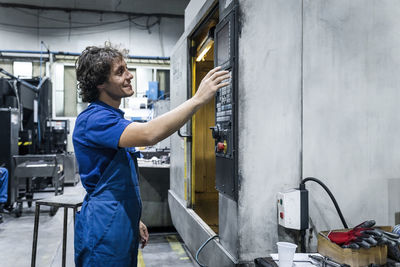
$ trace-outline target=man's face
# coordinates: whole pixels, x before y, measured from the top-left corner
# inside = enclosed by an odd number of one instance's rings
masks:
[[[132,96],[135,93],[131,84],[131,80],[134,76],[128,71],[126,62],[122,59],[116,59],[113,63],[111,68],[109,77],[107,81],[103,84],[98,86],[100,93],[105,93],[110,97],[116,100],[126,97]]]

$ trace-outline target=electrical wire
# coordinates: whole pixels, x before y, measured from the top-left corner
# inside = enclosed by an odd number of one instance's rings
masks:
[[[69,22],[68,20],[64,20],[52,18],[44,16],[39,15],[40,19],[44,19],[46,20],[53,21],[57,22],[64,23],[68,24]],[[27,15],[28,15],[32,16],[37,17],[38,15],[24,10],[21,8],[13,8],[16,10]],[[72,24],[89,25],[97,24],[98,23],[85,22],[71,21]]]
[[[115,5],[114,9],[116,10],[118,7],[119,6],[121,5],[122,0],[119,0],[117,4]]]
[[[57,19],[44,16],[26,11],[21,8],[14,7],[14,9],[22,13],[27,15],[36,17],[38,19],[37,26],[24,25],[8,23],[4,22],[0,22],[2,26],[14,28],[13,30],[1,29],[3,31],[18,32],[23,33],[30,32],[30,30],[34,29],[38,31],[43,30],[68,30],[68,32],[64,34],[57,32],[57,34],[47,34],[50,36],[59,36],[61,37],[68,36],[69,39],[72,36],[80,36],[108,32],[122,29],[120,27],[116,27],[111,29],[96,31],[90,31],[74,33],[71,32],[72,29],[85,29],[117,24],[122,23],[127,21],[130,22],[128,26],[130,27],[131,23],[136,28],[140,30],[146,30],[151,33],[150,29],[156,25],[161,25],[161,20],[159,15],[141,15],[133,16],[129,15],[127,18],[119,20],[113,21],[109,21],[103,22],[101,16],[100,23],[83,22],[73,21],[71,18],[71,13],[69,13],[68,20]],[[57,27],[53,26],[39,26],[39,19],[44,19],[58,22],[68,24],[68,26],[61,26]],[[147,18],[145,24],[141,24],[135,21],[136,20],[145,17]],[[150,23],[150,17],[156,17],[156,22]],[[80,24],[80,26],[76,26],[73,24]],[[102,17],[102,12],[100,14]]]
[[[198,264],[202,267],[207,267],[207,265],[204,265],[199,262],[198,257],[201,251],[207,244],[208,243],[213,239],[215,238],[219,238],[219,236],[217,235],[215,235],[211,237],[204,242],[197,251],[196,254],[195,259]]]
[[[142,25],[132,20],[136,18],[126,19],[116,21],[94,24],[86,26],[57,27],[32,26],[12,24],[0,22],[0,25],[7,27],[17,28],[12,30],[0,29],[2,31],[13,32],[13,33],[17,32],[22,33],[30,32],[32,29],[39,30],[63,30],[80,29],[84,29],[109,25],[113,25],[118,23],[122,23],[127,21],[131,22],[134,27],[140,30],[145,30],[149,31],[149,29],[160,23],[160,19],[155,22],[147,25]],[[119,26],[114,28],[104,30],[84,32],[80,33],[71,33],[69,32],[65,34],[46,34],[52,36],[57,36],[61,37],[66,36],[79,36],[93,34],[101,33],[123,29]],[[16,29],[20,29],[19,31]]]
[[[300,247],[301,253],[306,253],[306,243],[305,241],[306,231],[307,230],[303,229],[301,230],[300,231]]]
[[[119,26],[117,27],[110,28],[103,30],[82,32],[76,33],[72,33],[69,35],[74,36],[84,36],[93,34],[106,33],[113,31],[121,30],[121,27]],[[21,33],[23,34],[31,32],[31,29],[27,29],[25,30],[21,28],[19,29],[13,29],[8,30],[4,28],[3,27],[0,31],[10,32],[15,33]],[[59,37],[69,36],[68,35],[68,33],[62,34],[54,34],[47,32],[46,31],[46,36]]]
[[[81,29],[97,27],[119,23],[128,21],[128,19],[123,19],[121,20],[109,22],[106,22],[90,25],[85,26],[57,27],[39,26],[40,29],[54,30],[67,29],[65,30],[74,29]],[[36,29],[39,27],[35,26],[21,25],[6,23],[0,22],[0,26],[1,25],[9,27],[23,28],[32,29]]]
[[[160,23],[160,20],[157,16],[157,20],[153,23],[149,24],[149,22],[150,16],[148,16],[146,21],[146,25],[143,25],[138,23],[133,20],[141,17],[139,17],[129,18],[130,22],[134,25],[139,29],[144,30],[148,30],[152,27]]]
[[[316,178],[312,177],[307,177],[302,180],[300,184],[300,188],[301,190],[303,186],[305,190],[305,183],[309,181],[313,181],[317,183],[323,187],[330,197],[337,211],[341,221],[345,229],[348,229],[348,226],[346,222],[338,204],[335,198],[332,193],[326,185],[320,180]]]

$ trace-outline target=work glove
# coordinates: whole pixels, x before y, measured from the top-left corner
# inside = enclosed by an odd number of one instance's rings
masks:
[[[367,248],[379,245],[398,246],[400,243],[400,236],[394,233],[387,232],[377,228],[372,228],[375,224],[375,220],[368,220],[358,225],[351,230],[344,232],[330,232],[327,237],[333,242],[339,245],[344,248],[360,249],[360,247]]]

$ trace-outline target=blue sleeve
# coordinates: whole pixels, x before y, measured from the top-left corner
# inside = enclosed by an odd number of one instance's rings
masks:
[[[131,122],[123,118],[112,112],[102,110],[91,115],[88,119],[86,125],[86,131],[85,136],[90,143],[96,147],[104,147],[109,148],[118,149],[118,145],[120,137],[122,133],[125,129]]]

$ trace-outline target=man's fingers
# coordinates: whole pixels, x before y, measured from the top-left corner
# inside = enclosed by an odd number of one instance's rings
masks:
[[[226,74],[223,76],[217,77],[214,81],[218,83],[220,83],[220,82],[228,79],[232,77],[231,76],[230,74]]]
[[[141,246],[142,250],[147,244],[148,242],[149,234],[146,225],[141,221],[140,220],[139,230]]]
[[[148,241],[147,239],[142,238],[141,241],[141,247],[142,249],[147,245]]]
[[[231,83],[227,82],[223,82],[225,83],[221,83],[217,84],[217,87],[218,89],[229,85]]]
[[[214,81],[215,79],[219,77],[228,73],[229,73],[229,71],[223,70],[222,71],[218,71],[214,73],[210,76],[210,80]]]
[[[222,68],[219,66],[216,67],[208,72],[204,78],[205,79],[209,78],[210,77],[216,72],[220,69]]]

